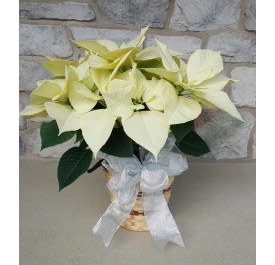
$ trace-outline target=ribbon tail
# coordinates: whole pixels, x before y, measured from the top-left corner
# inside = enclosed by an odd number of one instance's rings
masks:
[[[132,205],[129,207],[122,209],[119,204],[118,200],[113,201],[109,206],[105,212],[101,217],[96,224],[92,229],[93,233],[100,236],[101,237],[103,241],[105,246],[107,247],[109,246],[114,235],[124,221],[126,219],[134,205],[135,201],[135,199],[134,198]]]
[[[144,193],[143,198],[144,213],[147,223],[150,232],[157,245],[160,249],[164,249],[166,245],[169,241],[184,247],[184,244],[180,232],[172,215],[169,209],[166,201],[161,190],[160,192],[150,193]]]

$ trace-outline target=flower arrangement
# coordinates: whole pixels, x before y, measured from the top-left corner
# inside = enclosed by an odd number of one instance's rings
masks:
[[[61,190],[73,182],[86,171],[91,172],[101,165],[103,158],[110,163],[110,156],[126,159],[135,157],[142,162],[140,148],[147,151],[155,161],[163,160],[160,154],[171,134],[175,140],[174,144],[184,154],[199,156],[209,152],[208,146],[194,130],[194,120],[198,118],[202,111],[202,106],[209,108],[219,108],[236,118],[242,120],[240,115],[226,93],[222,90],[226,84],[234,81],[222,74],[223,62],[220,53],[212,50],[200,49],[194,52],[186,63],[180,58],[181,54],[169,48],[163,43],[157,40],[155,46],[142,48],[148,26],[142,29],[139,35],[128,43],[123,43],[119,46],[111,40],[86,40],[72,41],[75,45],[83,50],[83,55],[78,61],[55,58],[47,58],[42,65],[54,75],[51,79],[38,81],[37,86],[31,94],[31,103],[23,110],[22,115],[28,118],[50,116],[54,121],[41,123],[41,131],[42,149],[62,143],[74,137],[79,145],[67,150],[60,159],[58,169],[59,188]],[[93,156],[102,160],[89,169]]]

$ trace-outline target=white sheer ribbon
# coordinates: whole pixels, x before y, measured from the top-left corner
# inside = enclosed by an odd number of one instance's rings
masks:
[[[146,219],[149,230],[153,238],[162,250],[169,241],[173,242],[183,247],[184,246],[182,238],[174,219],[169,209],[162,191],[169,187],[169,180],[168,176],[175,176],[180,174],[188,168],[186,157],[180,154],[171,151],[174,146],[175,142],[174,138],[169,137],[165,145],[159,154],[157,162],[151,154],[143,149],[140,149],[141,163],[135,156],[131,158],[122,158],[101,153],[99,155],[103,160],[102,165],[115,175],[107,184],[108,189],[116,196],[116,200],[112,202],[92,230],[94,234],[101,236],[106,247],[109,245],[115,233],[128,216],[134,206],[139,188],[143,193],[143,199],[144,215]]]

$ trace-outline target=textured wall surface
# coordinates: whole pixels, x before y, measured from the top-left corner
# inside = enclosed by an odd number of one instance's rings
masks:
[[[212,151],[199,160],[213,159],[222,160],[227,159],[250,160],[256,158],[255,128],[256,98],[255,69],[256,55],[255,51],[256,41],[256,0],[130,0],[100,0],[42,1],[20,0],[20,64],[20,85],[19,90],[20,96],[19,107],[21,111],[29,102],[29,95],[36,85],[37,80],[49,78],[49,73],[44,70],[41,65],[44,56],[55,56],[65,58],[78,58],[79,50],[71,45],[70,39],[93,39],[97,38],[110,39],[119,42],[127,41],[137,34],[141,26],[151,25],[145,46],[151,45],[156,37],[174,49],[183,53],[183,58],[187,60],[191,53],[199,48],[207,48],[221,51],[225,64],[225,73],[239,82],[225,88],[239,109],[245,121],[244,123],[235,120],[223,112],[206,110],[196,123],[197,131],[208,143]],[[73,141],[40,151],[39,125],[42,119],[25,120],[21,117],[19,121],[20,136],[19,143],[19,152],[21,156],[34,158],[49,157],[60,157],[64,150],[73,146]]]

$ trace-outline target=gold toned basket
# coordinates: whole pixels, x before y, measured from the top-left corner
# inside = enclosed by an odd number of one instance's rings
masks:
[[[139,191],[137,197],[135,204],[131,212],[127,218],[121,226],[126,229],[128,230],[135,231],[149,231],[146,221],[146,219],[144,216],[143,201],[142,197],[143,195],[141,191]],[[169,181],[170,187],[163,191],[163,193],[165,198],[168,204],[171,194],[171,185],[174,181],[174,177],[173,176],[169,176]],[[113,176],[112,173],[108,171],[104,168],[105,175],[108,182]],[[113,201],[115,200],[115,195],[109,191],[110,200]]]

